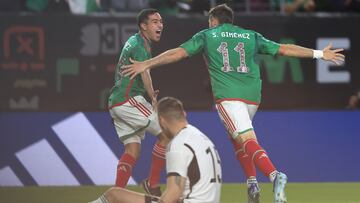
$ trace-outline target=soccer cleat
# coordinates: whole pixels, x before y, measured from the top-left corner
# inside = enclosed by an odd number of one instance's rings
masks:
[[[161,194],[160,186],[153,188],[151,188],[149,183],[148,179],[146,179],[142,181],[141,185],[145,192],[150,195],[160,197],[162,193]]]
[[[260,203],[260,189],[257,182],[255,183],[250,183],[249,187],[248,188],[248,203]]]
[[[284,173],[278,172],[276,175],[273,185],[274,187],[274,202],[277,203],[286,203],[287,201],[285,193],[285,186],[287,182],[287,177]]]

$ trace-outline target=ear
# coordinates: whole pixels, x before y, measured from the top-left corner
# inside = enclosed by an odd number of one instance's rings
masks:
[[[219,21],[217,17],[216,19],[214,16],[213,21],[213,25],[215,26],[219,25]]]
[[[165,120],[162,116],[158,115],[159,124],[160,123],[164,123],[164,119]]]
[[[209,19],[209,27],[212,28],[210,27],[215,27],[218,23],[218,22],[217,18],[216,18],[212,16],[210,16]]]

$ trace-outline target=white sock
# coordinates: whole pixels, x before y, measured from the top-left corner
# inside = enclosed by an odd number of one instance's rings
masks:
[[[275,179],[278,172],[277,170],[276,170],[272,172],[269,176],[270,181],[273,182],[274,182]]]
[[[258,183],[257,179],[255,178],[257,177],[249,177],[247,180],[247,186],[250,187],[250,185],[254,183]]]
[[[101,195],[99,198],[91,202],[88,203],[108,203],[104,195]]]

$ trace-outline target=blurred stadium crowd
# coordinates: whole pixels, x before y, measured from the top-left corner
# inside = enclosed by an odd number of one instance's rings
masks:
[[[61,12],[77,14],[87,14],[95,12],[108,12],[113,13],[136,12],[146,7],[151,7],[159,9],[163,15],[176,15],[180,13],[198,13],[202,14],[207,11],[213,6],[222,3],[226,3],[232,7],[237,12],[253,13],[266,12],[271,12],[280,13],[286,15],[290,15],[294,13],[335,12],[345,12],[347,13],[360,12],[360,0],[0,0],[0,12],[17,12],[21,11],[26,12]]]

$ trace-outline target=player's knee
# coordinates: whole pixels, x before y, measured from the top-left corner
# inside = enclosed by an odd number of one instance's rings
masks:
[[[249,130],[249,131],[242,133],[238,133],[236,137],[234,138],[237,143],[241,143],[242,144],[246,142],[248,140],[252,139],[256,139],[256,135],[254,130]]]
[[[141,148],[140,144],[136,143],[132,143],[125,145],[125,153],[129,154],[130,155],[136,160],[138,160],[139,157],[141,152]]]
[[[140,156],[141,151],[140,150],[138,151],[133,151],[129,150],[131,151],[127,151],[125,152],[129,154],[136,160],[138,160]]]
[[[118,189],[114,187],[113,187],[109,189],[108,189],[105,194],[104,197],[105,195],[106,200],[108,203],[112,203],[117,202],[118,193]]]

